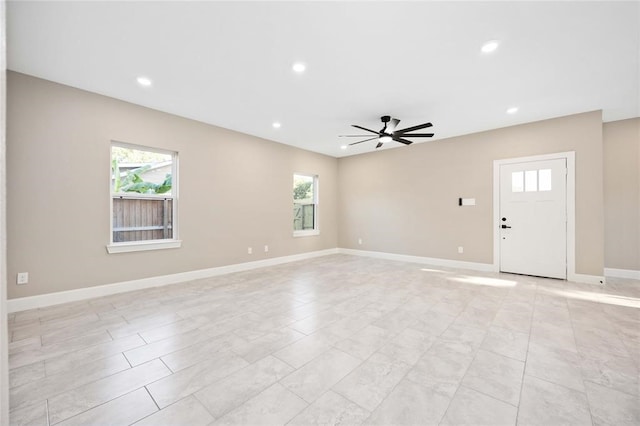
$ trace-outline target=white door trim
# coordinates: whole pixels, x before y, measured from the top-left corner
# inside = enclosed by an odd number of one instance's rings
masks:
[[[507,164],[558,159],[565,159],[567,167],[566,187],[567,229],[567,280],[572,281],[582,281],[579,276],[575,273],[575,151],[565,152],[497,160],[493,161],[493,265],[494,271],[499,272],[500,268],[500,230],[499,226],[500,220],[500,166]]]

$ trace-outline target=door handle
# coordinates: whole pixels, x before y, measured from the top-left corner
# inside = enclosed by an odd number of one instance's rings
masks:
[[[505,225],[504,224],[500,226],[502,227],[500,228],[504,229],[511,228],[511,226]]]

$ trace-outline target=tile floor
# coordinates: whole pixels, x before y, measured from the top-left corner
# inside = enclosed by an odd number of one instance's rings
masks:
[[[278,266],[23,312],[10,314],[10,416],[12,425],[198,425],[249,424],[504,425],[623,425],[640,424],[640,281],[610,279],[606,287],[573,284],[562,281],[504,274],[481,273],[344,255],[335,255]]]

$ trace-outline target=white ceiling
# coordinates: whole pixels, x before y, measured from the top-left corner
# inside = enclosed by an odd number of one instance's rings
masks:
[[[640,3],[636,2],[290,2],[55,2],[7,2],[7,48],[9,69],[197,120],[336,157],[372,151],[375,141],[340,150],[345,141],[339,134],[359,134],[350,124],[381,129],[380,116],[389,114],[402,120],[399,129],[431,120],[437,139],[602,108],[605,122],[639,116]],[[480,53],[481,44],[493,38],[502,42],[493,54]],[[299,76],[290,67],[298,60],[307,64],[307,71]],[[153,80],[151,88],[140,87],[135,79],[142,74]],[[504,113],[512,105],[520,108],[515,116]],[[280,130],[272,127],[274,120],[282,123]]]

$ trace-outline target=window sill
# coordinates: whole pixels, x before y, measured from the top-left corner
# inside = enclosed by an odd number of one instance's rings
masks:
[[[123,253],[128,252],[145,251],[167,249],[180,248],[182,240],[157,240],[155,241],[140,241],[120,243],[113,243],[106,246],[107,250],[109,254]]]
[[[293,233],[293,237],[299,237],[312,236],[316,236],[320,234],[320,231],[318,230],[306,230],[302,231],[294,231]]]

